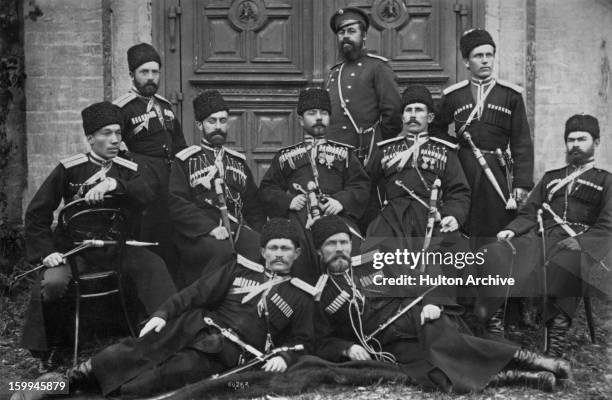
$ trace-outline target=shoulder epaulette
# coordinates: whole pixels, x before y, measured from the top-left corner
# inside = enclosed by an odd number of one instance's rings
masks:
[[[445,95],[446,95],[456,90],[466,86],[470,83],[469,82],[468,80],[463,80],[444,89],[442,93]]]
[[[376,249],[366,253],[357,255],[352,257],[351,258],[351,265],[355,267],[373,261],[374,257],[374,254],[380,252],[378,251],[380,250]]]
[[[382,56],[374,54],[368,53],[366,53],[366,56],[377,59],[381,60],[385,62],[386,62],[390,61],[386,58]]]
[[[262,265],[255,262],[239,254],[237,256],[237,263],[246,268],[260,273],[264,272],[264,268]]]
[[[201,147],[196,145],[192,145],[182,150],[176,154],[176,157],[182,161],[185,161],[187,158],[201,150]]]
[[[381,141],[376,143],[378,147],[380,147],[386,145],[386,144],[401,140],[405,139],[403,138],[405,137],[399,136],[392,138]]]
[[[169,104],[171,104],[169,100],[168,100],[162,96],[156,93],[154,96],[158,99],[163,101]]]
[[[229,153],[230,154],[243,160],[247,160],[246,159],[245,155],[237,151],[224,147],[225,152]]]
[[[497,79],[499,80],[496,80],[497,83],[505,87],[507,87],[514,90],[519,93],[523,93],[524,89],[520,86],[510,82],[503,80]]]
[[[351,149],[355,149],[355,147],[351,145],[335,141],[331,140],[328,139],[327,142],[332,144]]]
[[[113,104],[119,107],[123,107],[124,106],[133,100],[137,98],[137,96],[133,93],[132,92],[128,92],[113,101]]]
[[[430,137],[430,140],[438,142],[447,146],[453,149],[458,149],[459,147],[459,145],[439,138],[437,137]]]
[[[295,148],[299,147],[304,146],[304,142],[299,142],[299,143],[284,147],[279,149],[279,152],[281,152]]]
[[[605,169],[596,167],[593,168],[593,169],[598,172],[602,172],[606,174],[609,174],[610,176],[611,173]]]
[[[114,157],[113,162],[124,167],[129,169],[133,171],[137,171],[138,169],[138,164],[136,163],[121,157]]]
[[[79,165],[88,161],[88,158],[86,154],[80,153],[82,154],[77,154],[73,156],[60,160],[60,162],[66,169]]]

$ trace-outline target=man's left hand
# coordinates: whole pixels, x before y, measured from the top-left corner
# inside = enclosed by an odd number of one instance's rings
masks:
[[[287,365],[284,359],[280,356],[275,356],[267,361],[265,365],[261,368],[268,372],[283,372],[287,369]]]
[[[325,215],[336,215],[340,213],[343,209],[343,205],[337,200],[333,198],[329,197],[328,196],[328,200],[325,204],[321,204],[322,211],[323,209]]]
[[[518,206],[521,207],[526,201],[528,193],[528,190],[527,190],[523,188],[514,188],[513,191],[513,197],[514,197],[516,201]]]
[[[459,226],[457,221],[455,217],[453,216],[444,216],[440,222],[440,232],[452,232],[458,229]]]
[[[581,247],[577,239],[573,237],[569,237],[557,243],[559,249],[563,249],[573,251],[580,251]]]
[[[117,181],[113,178],[106,178],[92,188],[86,193],[84,197],[85,201],[89,204],[102,202],[105,194],[116,189],[117,185]]]

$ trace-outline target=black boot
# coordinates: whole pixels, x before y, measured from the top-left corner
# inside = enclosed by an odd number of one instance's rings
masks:
[[[566,342],[567,333],[571,324],[571,319],[565,314],[561,312],[558,314],[551,320],[547,324],[547,343],[545,355],[552,357],[562,357]]]
[[[489,382],[489,386],[495,387],[502,386],[521,385],[541,390],[547,392],[553,392],[556,383],[556,379],[553,373],[545,371],[534,372],[530,371],[510,370],[505,370],[500,372]]]
[[[547,357],[525,349],[518,349],[514,356],[513,361],[522,368],[538,371],[541,370],[545,370],[553,373],[559,379],[568,379],[571,373],[570,363],[564,359]]]
[[[493,336],[502,337],[504,336],[504,330],[505,332],[504,323],[504,316],[503,309],[499,308],[491,317],[486,324],[486,329],[489,334]]]
[[[98,388],[97,381],[93,373],[91,365],[91,358],[86,361],[81,363],[76,366],[71,368],[66,371],[66,377],[69,382],[69,387],[71,392],[76,391],[82,390],[86,391],[90,391]]]

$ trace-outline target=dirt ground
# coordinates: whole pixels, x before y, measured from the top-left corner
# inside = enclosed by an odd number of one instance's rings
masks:
[[[505,399],[556,399],[595,400],[612,399],[612,350],[611,346],[612,320],[612,301],[604,301],[593,299],[593,306],[597,337],[597,344],[590,343],[582,308],[569,333],[569,346],[566,354],[573,366],[573,378],[567,386],[551,394],[529,389],[507,387],[503,388],[487,389],[483,392],[465,395],[449,395],[437,392],[427,393],[413,387],[386,383],[365,387],[327,386],[321,387],[316,390],[292,397],[293,399],[326,400],[348,399],[357,400],[398,399],[433,399],[437,400],[458,399],[466,400]],[[25,350],[18,347],[18,340],[28,295],[24,291],[13,297],[0,297],[1,318],[0,323],[0,399],[9,398],[8,381],[27,378],[31,379],[40,375],[40,362]],[[536,349],[542,342],[542,332],[509,326],[510,338],[532,349]],[[117,338],[98,338],[94,337],[81,353],[85,357]],[[268,395],[269,400],[275,398]]]

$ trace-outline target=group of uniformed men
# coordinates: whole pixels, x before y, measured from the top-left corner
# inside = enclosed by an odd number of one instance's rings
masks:
[[[460,392],[483,389],[486,385],[521,383],[552,391],[557,380],[569,378],[569,363],[561,358],[564,340],[583,288],[581,273],[585,268],[604,268],[612,230],[612,175],[593,166],[594,149],[599,143],[598,119],[588,115],[573,115],[564,126],[568,166],[546,173],[532,192],[533,148],[520,88],[492,77],[495,43],[486,30],[470,30],[461,37],[460,49],[472,78],[445,89],[437,114],[428,88],[412,84],[400,95],[393,72],[385,59],[367,52],[364,45],[370,19],[360,8],[339,9],[330,19],[343,62],[333,67],[325,89],[311,88],[300,92],[297,113],[304,140],[277,152],[258,189],[244,155],[226,147],[230,110],[218,90],[205,90],[192,101],[197,128],[203,133],[201,143],[187,148],[177,119],[167,101],[157,93],[161,63],[158,53],[148,44],[138,44],[127,51],[133,88],[113,103],[96,103],[83,110],[83,127],[92,151],[62,160],[34,196],[25,216],[28,259],[42,260],[46,267],[34,289],[22,346],[48,357],[60,342],[66,322],[66,296],[72,276],[63,253],[72,246],[70,231],[65,225],[52,232],[53,213],[61,203],[81,199],[94,206],[110,195],[122,201],[132,218],[130,234],[141,240],[161,243],[155,253],[139,247],[125,246],[122,267],[147,315],[138,338],[127,338],[67,372],[73,388],[97,384],[103,393],[143,395],[173,389],[236,366],[243,358],[286,345],[262,366],[267,371],[284,372],[304,350],[332,361],[373,359],[402,363],[413,380],[426,388]],[[373,284],[373,275],[418,274],[420,269],[373,268],[367,255],[378,249],[432,250],[462,245],[462,232],[469,234],[472,251],[486,246],[488,257],[480,273],[515,276],[523,289],[546,262],[548,299],[543,315],[548,327],[547,356],[538,355],[509,342],[473,336],[459,317],[461,308],[452,296],[417,286],[384,293]],[[474,311],[494,333],[504,335],[500,310],[509,293],[491,286],[477,292]],[[88,250],[74,257],[81,272],[94,271],[116,254],[106,248]],[[543,246],[549,256],[545,261],[540,255]],[[455,136],[446,131],[454,122]]]

